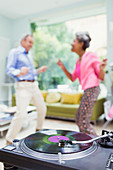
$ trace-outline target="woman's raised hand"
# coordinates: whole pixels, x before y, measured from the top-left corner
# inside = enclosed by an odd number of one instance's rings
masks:
[[[56,64],[62,69],[65,67],[62,61],[61,62],[60,58]]]

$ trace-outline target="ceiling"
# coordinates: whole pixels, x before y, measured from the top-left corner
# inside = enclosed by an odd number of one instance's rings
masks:
[[[96,10],[97,8],[97,6],[95,4],[99,3],[101,7],[103,3],[104,2],[107,0],[0,0],[0,15],[4,16],[10,19],[15,19],[24,17],[29,16],[33,16],[35,19],[35,15],[38,14],[38,16],[44,14],[52,14],[56,12],[58,13],[65,10],[66,11],[70,13],[71,10],[73,15],[77,14],[80,9],[83,13],[83,8],[84,6],[90,9],[91,9],[91,6],[95,7]],[[73,9],[74,7],[74,11]],[[76,7],[76,11],[75,9]],[[70,12],[69,10],[70,8]]]
[[[14,19],[24,17],[28,15],[32,15],[38,13],[40,13],[51,10],[55,10],[64,7],[62,8],[66,7],[66,8],[70,6],[71,5],[76,5],[74,4],[81,1],[85,1],[83,0],[0,0],[0,14],[11,19]]]

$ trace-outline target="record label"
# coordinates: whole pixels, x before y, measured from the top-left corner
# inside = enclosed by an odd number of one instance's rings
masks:
[[[48,138],[48,139],[50,142],[59,143],[59,140],[69,140],[69,138],[65,136],[59,136],[61,135],[54,136],[54,135]]]

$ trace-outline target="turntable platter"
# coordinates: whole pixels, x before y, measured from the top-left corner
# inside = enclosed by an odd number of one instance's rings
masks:
[[[61,147],[58,146],[59,140],[87,140],[91,139],[91,137],[85,134],[79,133],[73,131],[55,130],[44,130],[40,131],[27,137],[24,141],[26,146],[31,149],[35,151],[46,153],[57,154],[58,152],[65,153],[73,153],[82,151],[88,148],[93,144],[91,143],[87,144],[83,145],[84,144],[70,145],[68,148],[67,146]]]
[[[95,142],[90,143],[86,144],[79,144],[73,145],[69,144],[65,146],[61,147],[58,144],[60,139],[61,140],[68,140],[75,141],[73,140],[79,141],[83,141],[92,139],[90,136],[79,132],[63,130],[55,130],[49,129],[45,129],[40,131],[39,131],[36,133],[30,135],[22,140],[20,144],[20,148],[26,153],[37,157],[37,156],[39,157],[43,155],[43,157],[49,155],[49,156],[51,155],[53,156],[49,159],[56,159],[53,157],[57,157],[55,155],[59,153],[65,155],[65,154],[69,156],[70,155],[81,155],[82,157],[93,152],[97,147],[97,145],[95,145]],[[71,157],[70,158],[71,160]]]

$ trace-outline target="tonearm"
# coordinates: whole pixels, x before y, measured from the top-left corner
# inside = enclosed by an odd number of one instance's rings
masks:
[[[91,143],[98,140],[100,145],[104,146],[105,147],[113,147],[113,131],[111,132],[105,131],[107,130],[102,130],[102,135],[95,138],[89,139],[91,140],[82,141],[78,141],[64,140],[59,140],[59,144],[58,145],[59,147],[63,147],[69,144],[71,145],[82,144],[86,144]]]

